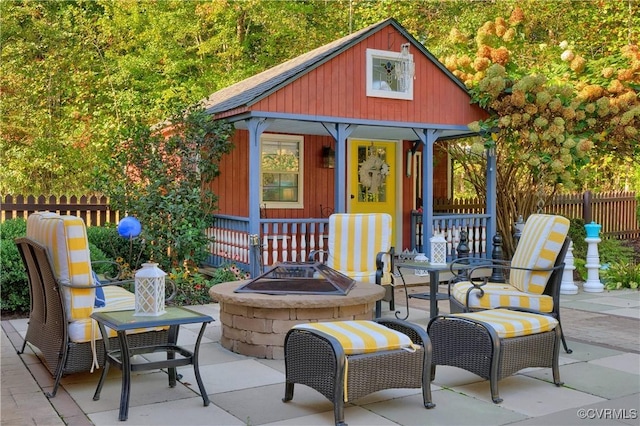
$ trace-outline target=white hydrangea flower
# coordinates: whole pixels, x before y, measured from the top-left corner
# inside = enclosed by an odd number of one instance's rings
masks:
[[[561,55],[561,60],[567,62],[568,62],[573,60],[575,56],[573,52],[570,50],[565,50]]]

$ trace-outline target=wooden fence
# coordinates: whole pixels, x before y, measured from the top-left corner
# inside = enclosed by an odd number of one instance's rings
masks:
[[[544,212],[561,215],[570,218],[583,218],[587,224],[593,221],[603,226],[601,232],[605,235],[613,236],[619,239],[633,239],[640,238],[640,226],[638,222],[638,201],[635,192],[620,192],[594,193],[587,191],[582,194],[563,194],[555,196],[552,203],[545,207]]]
[[[82,218],[88,226],[101,226],[107,223],[118,223],[120,219],[120,213],[110,209],[109,205],[108,198],[104,196],[62,196],[58,197],[52,196],[49,197],[43,196],[38,197],[17,195],[18,196],[7,195],[1,200],[0,213],[0,223],[6,220],[16,218],[27,218],[29,214],[38,211],[47,211],[56,212],[63,215],[74,215]]]
[[[544,208],[545,213],[558,214],[570,218],[581,218],[588,222],[594,221],[602,225],[602,233],[622,239],[631,239],[640,238],[640,226],[637,215],[638,203],[635,192],[622,191],[593,194],[589,191],[583,193],[558,195]],[[119,212],[110,210],[107,197],[101,196],[64,196],[58,197],[7,195],[1,200],[0,211],[0,222],[14,218],[26,218],[30,213],[41,210],[47,210],[64,214],[72,214],[83,218],[88,226],[100,226],[106,223],[117,223],[120,218]],[[471,198],[462,200],[434,200],[434,211],[461,214],[479,214],[484,212],[484,204],[478,199]]]

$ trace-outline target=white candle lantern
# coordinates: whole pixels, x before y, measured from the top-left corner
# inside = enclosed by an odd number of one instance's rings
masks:
[[[441,233],[437,233],[430,239],[431,257],[431,265],[446,265],[447,258],[447,242]]]
[[[159,268],[157,263],[143,263],[142,268],[137,271],[135,275],[135,316],[158,316],[165,313],[165,279],[166,273]]]

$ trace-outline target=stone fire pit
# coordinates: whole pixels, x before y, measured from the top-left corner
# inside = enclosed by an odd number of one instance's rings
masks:
[[[375,284],[356,282],[347,295],[283,294],[236,293],[235,290],[249,281],[233,281],[215,285],[209,290],[210,297],[220,303],[220,319],[222,326],[221,346],[236,353],[260,358],[277,359],[284,359],[284,337],[292,326],[302,323],[320,321],[356,320],[369,320],[373,318],[375,309],[375,302],[385,296],[385,287]]]

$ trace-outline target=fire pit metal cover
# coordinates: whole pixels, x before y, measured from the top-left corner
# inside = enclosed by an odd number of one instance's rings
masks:
[[[235,290],[236,293],[288,294],[346,295],[355,284],[355,280],[319,262],[282,262]]]

